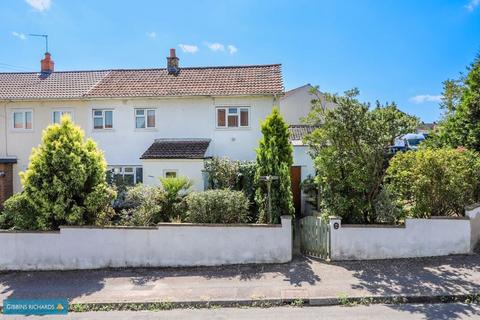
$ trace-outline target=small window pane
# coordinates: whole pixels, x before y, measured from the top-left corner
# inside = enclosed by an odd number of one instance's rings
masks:
[[[229,108],[228,111],[229,114],[237,114],[237,108]]]
[[[143,168],[138,168],[137,166],[136,171],[136,183],[142,183],[143,181]]]
[[[147,127],[152,128],[156,127],[155,126],[155,110],[148,110],[147,113]]]
[[[124,170],[125,173],[133,173],[134,171],[132,167],[125,167]]]
[[[248,126],[248,109],[241,109],[240,114],[240,125],[244,127]]]
[[[60,123],[60,112],[58,111],[54,111],[53,114],[53,123]]]
[[[101,110],[95,110],[94,112],[94,116],[102,116],[103,115]]]
[[[136,111],[136,115],[139,116],[143,116],[144,115],[144,111],[146,110],[143,109],[137,109]]]
[[[165,177],[168,178],[175,178],[176,176],[176,172],[174,171],[169,171],[165,172]]]
[[[217,126],[220,127],[225,127],[226,125],[225,117],[226,115],[225,109],[217,109]]]
[[[101,118],[95,117],[94,120],[94,129],[103,129],[103,118]]]
[[[28,129],[32,129],[32,112],[25,112],[25,128]]]
[[[14,128],[18,129],[19,128],[23,128],[24,120],[24,113],[22,112],[14,112]]]
[[[236,115],[233,116],[229,115],[228,118],[228,127],[238,127],[238,116]]]
[[[105,128],[113,128],[113,111],[105,111]]]
[[[145,128],[145,117],[141,116],[142,117],[136,117],[136,128]]]

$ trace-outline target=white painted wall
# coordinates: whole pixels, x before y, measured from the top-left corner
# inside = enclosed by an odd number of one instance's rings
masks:
[[[74,114],[74,121],[83,128],[87,137],[93,138],[104,152],[108,165],[141,165],[140,155],[158,138],[209,138],[211,141],[207,156],[224,156],[240,160],[255,160],[255,150],[261,137],[260,123],[271,111],[276,102],[273,96],[233,96],[231,97],[187,97],[147,99],[141,98],[123,99],[43,101],[5,102],[0,105],[0,133],[5,130],[5,136],[0,143],[0,157],[7,156],[14,156],[18,157],[18,162],[14,167],[14,192],[21,191],[20,179],[17,174],[27,168],[31,150],[41,142],[42,131],[52,122],[52,111],[58,109],[70,109]],[[250,107],[250,128],[217,129],[215,121],[215,110],[216,106],[245,106]],[[156,129],[135,129],[134,109],[143,107],[156,109]],[[113,109],[114,130],[93,130],[93,123],[92,110],[98,108]],[[12,112],[16,109],[33,109],[33,131],[17,131],[13,130]],[[6,126],[1,122],[5,113]]]
[[[356,225],[341,225],[341,219],[331,217],[330,221],[331,237],[331,260],[355,260],[401,258],[439,256],[453,254],[466,254],[471,252],[471,220],[467,218],[463,219],[434,218],[430,219],[406,219],[404,227]],[[338,224],[339,228],[335,230],[334,223]]]
[[[159,185],[160,183],[159,177],[164,177],[164,172],[167,170],[171,171],[173,170],[177,170],[177,176],[186,176],[192,181],[194,189],[198,191],[204,191],[204,184],[202,172],[204,168],[204,159],[156,159],[154,160],[146,159],[142,160],[144,184],[149,185]]]
[[[113,267],[159,267],[182,266],[203,266],[252,263],[285,263],[292,259],[292,230],[290,217],[282,217],[282,225],[209,225],[165,224],[150,228],[115,228],[61,227],[60,232],[44,233],[0,232],[0,242],[2,246],[2,253],[0,257],[0,270],[52,270],[89,269]]]
[[[309,114],[312,105],[310,100],[317,99],[317,96],[310,93],[312,86],[308,84],[301,87],[293,89],[285,94],[280,100],[280,111],[285,121],[289,124],[300,124],[302,123],[301,119]],[[333,108],[334,105],[332,103],[328,102],[321,95],[322,99],[322,103],[328,108]]]
[[[466,211],[465,215],[470,218],[471,226],[471,245],[472,251],[480,241],[480,204],[475,204],[466,209]]]

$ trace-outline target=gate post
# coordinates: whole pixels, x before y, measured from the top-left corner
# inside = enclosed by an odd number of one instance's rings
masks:
[[[329,236],[329,256],[330,260],[335,260],[336,258],[336,242],[338,235],[339,237],[339,232],[341,228],[341,217],[331,216],[329,218],[329,231],[330,229]]]

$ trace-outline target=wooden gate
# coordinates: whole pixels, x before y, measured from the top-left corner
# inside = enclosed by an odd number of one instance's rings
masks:
[[[324,221],[324,220],[317,216],[308,216],[301,219],[300,220],[301,250],[303,254],[328,260],[330,257],[330,230],[328,221]]]

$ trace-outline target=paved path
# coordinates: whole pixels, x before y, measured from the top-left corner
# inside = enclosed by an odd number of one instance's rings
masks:
[[[299,257],[289,264],[188,268],[165,268],[108,270],[29,272],[14,272],[0,274],[0,303],[6,298],[67,298],[76,303],[118,302],[203,301],[215,300],[226,301],[260,299],[294,299],[337,298],[341,296],[357,297],[368,296],[465,294],[471,292],[480,292],[480,254],[431,258],[373,261],[330,263]]]
[[[243,320],[258,319],[275,320],[300,319],[304,320],[315,319],[335,319],[392,320],[415,319],[443,320],[452,319],[480,319],[480,306],[476,305],[456,304],[438,304],[428,305],[412,304],[410,305],[381,305],[346,307],[339,306],[329,307],[308,307],[300,308],[284,307],[261,309],[254,308],[240,309],[236,308],[214,309],[182,309],[154,312],[101,312],[71,313],[66,316],[55,316],[48,318],[53,320],[57,319],[80,320],[94,319],[99,320],[118,320],[127,319],[144,320],[163,319],[167,320],[194,319],[214,319],[221,320],[234,319]],[[18,320],[22,319],[35,320],[44,320],[46,317],[35,317],[5,316],[5,320]]]

